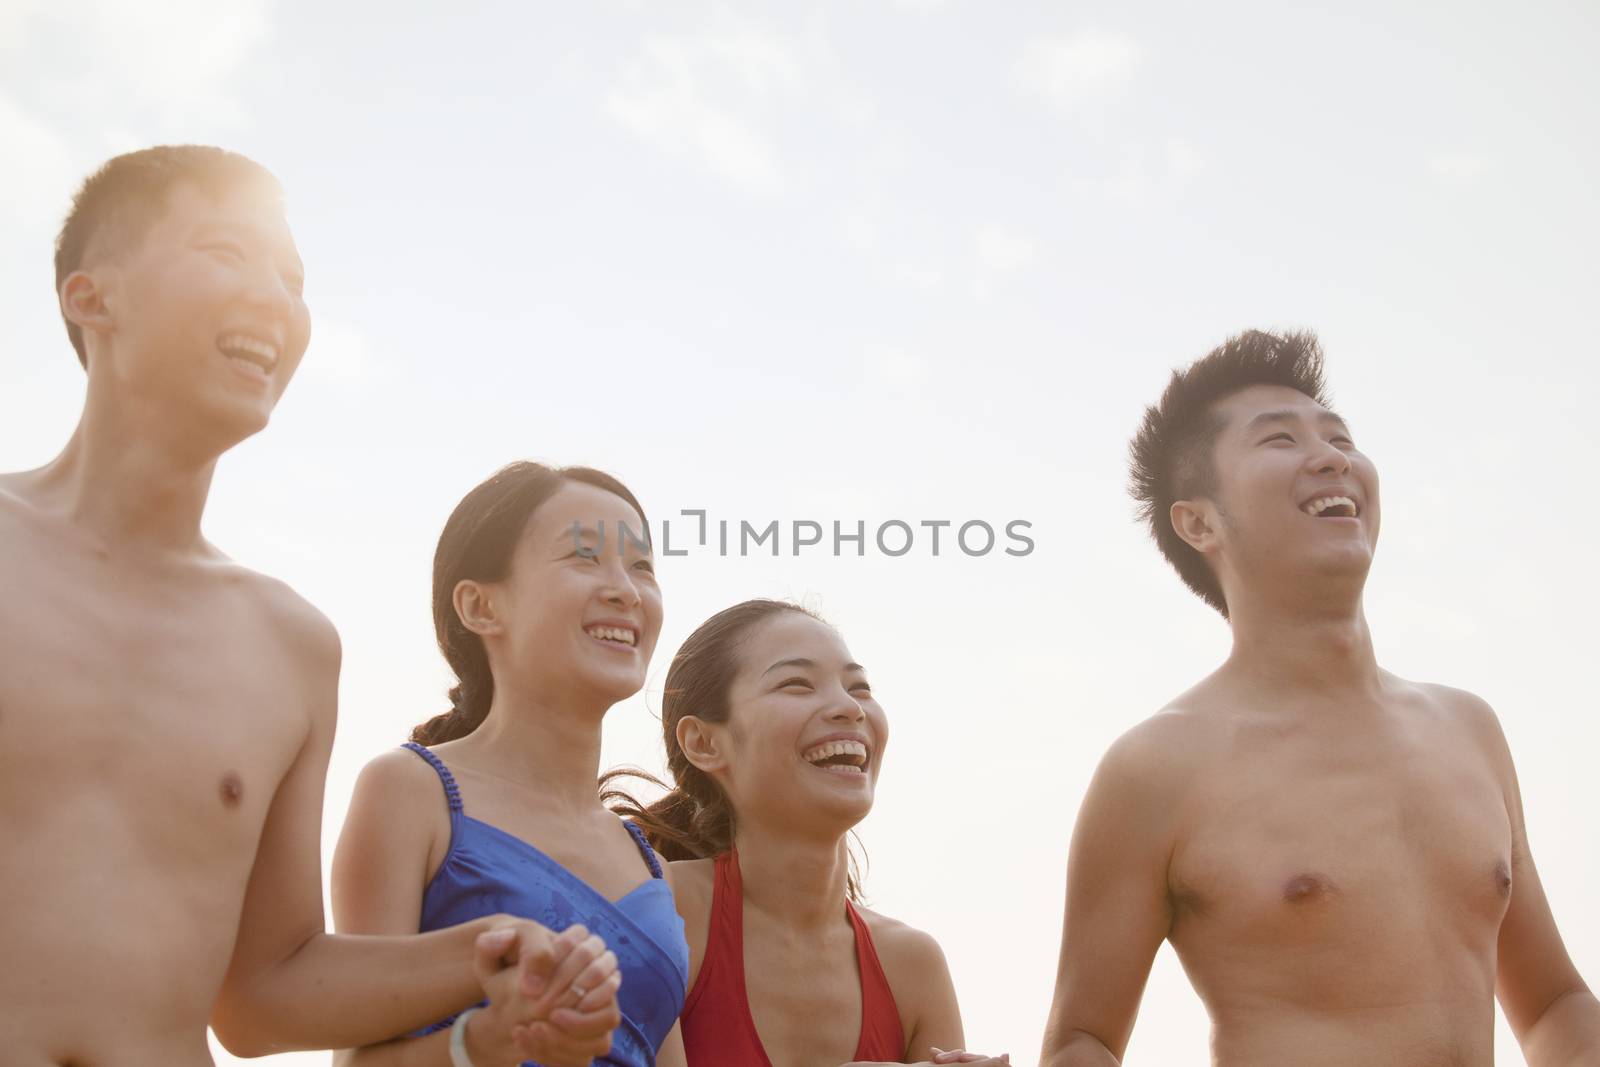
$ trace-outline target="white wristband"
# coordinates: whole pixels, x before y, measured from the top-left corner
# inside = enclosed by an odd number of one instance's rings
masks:
[[[451,1027],[449,1042],[449,1053],[453,1067],[475,1067],[466,1050],[466,1025],[470,1017],[482,1009],[478,1007],[471,1007],[459,1014]]]

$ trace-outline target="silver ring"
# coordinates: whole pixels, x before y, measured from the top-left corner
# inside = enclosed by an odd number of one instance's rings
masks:
[[[573,984],[571,988],[577,995],[578,1002],[581,1002],[587,995],[588,991],[577,985]]]

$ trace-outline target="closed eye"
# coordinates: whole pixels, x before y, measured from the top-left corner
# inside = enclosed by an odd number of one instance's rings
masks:
[[[780,683],[777,688],[782,689],[794,687],[802,687],[808,690],[812,688],[811,682],[804,678],[797,677],[788,679]]]
[[[1272,435],[1257,443],[1263,444],[1281,440],[1286,441],[1292,444],[1294,440],[1290,434],[1285,432]]]
[[[654,574],[655,570],[652,560],[642,559],[635,562],[634,567],[640,568],[649,573]]]
[[[213,242],[205,246],[207,250],[222,253],[229,257],[240,260],[245,258],[243,247],[233,242],[225,241],[221,242]]]

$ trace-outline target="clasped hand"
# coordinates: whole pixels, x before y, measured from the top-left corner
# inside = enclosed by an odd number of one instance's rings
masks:
[[[475,968],[490,1005],[469,1019],[466,1026],[467,1053],[476,1067],[514,1067],[528,1059],[553,1067],[589,1067],[593,1059],[610,1052],[612,1033],[622,1020],[616,995],[622,980],[616,957],[599,937],[577,924],[556,935],[538,924],[522,920],[509,920],[477,938]]]

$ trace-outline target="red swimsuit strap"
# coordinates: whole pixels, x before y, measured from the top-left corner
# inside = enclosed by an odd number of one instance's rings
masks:
[[[682,1013],[681,1026],[689,1067],[771,1067],[750,1012],[746,993],[743,945],[742,882],[736,853],[730,851],[715,859],[712,905],[705,954]],[[894,998],[864,919],[847,901],[847,914],[854,928],[862,998],[862,1025],[855,1060],[899,1061],[904,1052],[903,1030]]]

